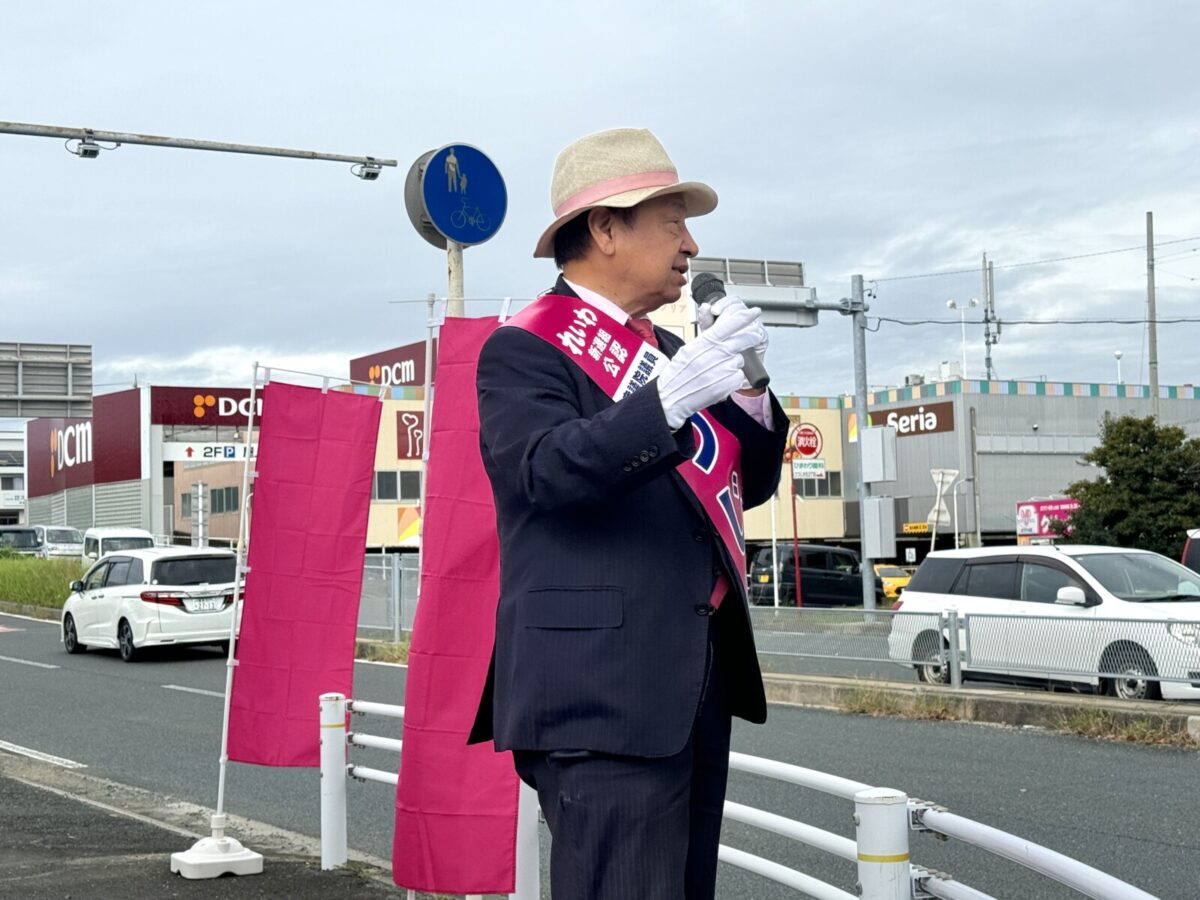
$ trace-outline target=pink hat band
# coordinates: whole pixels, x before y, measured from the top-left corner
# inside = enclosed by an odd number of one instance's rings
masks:
[[[677,170],[672,169],[638,173],[616,177],[593,184],[562,201],[554,210],[556,217],[560,217],[574,210],[579,209],[626,192],[640,189],[666,187],[679,183]]]

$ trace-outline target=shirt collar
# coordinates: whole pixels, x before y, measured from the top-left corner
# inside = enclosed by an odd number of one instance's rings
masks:
[[[563,281],[584,301],[622,324],[626,324],[631,316],[613,302],[599,293],[570,281],[564,277]]]

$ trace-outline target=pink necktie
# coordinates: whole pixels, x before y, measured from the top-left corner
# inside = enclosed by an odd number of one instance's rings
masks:
[[[630,317],[627,322],[627,327],[635,333],[645,342],[656,348],[659,346],[653,330],[653,326],[649,319],[643,318],[636,318]]]

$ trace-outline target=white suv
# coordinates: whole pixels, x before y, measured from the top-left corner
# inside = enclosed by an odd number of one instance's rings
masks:
[[[930,553],[897,603],[889,639],[890,659],[916,666],[920,680],[942,684],[949,680],[945,664],[949,635],[945,617],[939,630],[929,614],[957,613],[963,677],[1041,682],[1058,681],[1087,685],[1125,699],[1200,699],[1200,574],[1154,552],[1099,546],[1063,545],[992,547]]]
[[[62,609],[62,636],[67,653],[81,653],[89,647],[117,648],[123,660],[131,663],[144,647],[187,643],[216,644],[227,650],[231,627],[237,560],[235,552],[208,548],[151,548],[109,553],[92,565],[81,581],[71,582],[71,592]]]

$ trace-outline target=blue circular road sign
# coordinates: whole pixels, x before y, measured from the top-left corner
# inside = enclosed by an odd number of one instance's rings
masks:
[[[480,244],[498,232],[506,214],[507,204],[506,187],[498,169],[486,155],[475,147],[463,144],[452,144],[434,153],[426,165],[422,180],[422,197],[426,212],[434,227],[446,238],[464,245]]]

